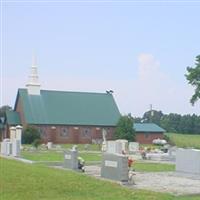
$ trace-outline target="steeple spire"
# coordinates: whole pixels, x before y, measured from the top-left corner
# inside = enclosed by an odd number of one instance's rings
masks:
[[[29,79],[27,85],[26,85],[28,90],[28,94],[33,95],[40,95],[40,85],[38,75],[37,68],[37,64],[36,57],[34,54],[32,58],[32,63],[31,72],[29,76]]]

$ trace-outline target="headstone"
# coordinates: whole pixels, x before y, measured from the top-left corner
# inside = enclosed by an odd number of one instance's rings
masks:
[[[6,138],[6,140],[5,138],[1,144],[1,154],[6,155],[10,155],[12,148],[11,144],[10,139]]]
[[[78,168],[78,151],[73,149],[74,150],[69,150],[64,152],[64,168],[68,168],[70,169],[77,170]]]
[[[176,159],[176,155],[177,147],[169,147],[168,152],[169,156],[169,160],[175,161]]]
[[[129,152],[138,152],[139,150],[139,143],[137,142],[130,142],[129,145]]]
[[[3,142],[0,143],[1,147],[1,154],[4,154],[4,146]]]
[[[118,143],[121,143],[121,149],[122,147],[121,152],[128,153],[128,149],[129,151],[128,146],[128,140],[123,139],[119,139],[115,141]]]
[[[20,148],[22,148],[21,144],[22,136],[22,126],[18,125],[17,127],[16,125],[16,139],[20,141]]]
[[[124,155],[120,154],[118,154],[104,153],[102,157],[101,175],[101,177],[107,178],[109,179],[125,182],[129,181],[128,180],[128,157]]]
[[[116,154],[122,154],[123,148],[122,147],[122,143],[121,142],[113,141],[107,141],[106,147],[107,147],[106,151],[107,153]]]
[[[5,155],[7,155],[7,156],[12,154],[12,142],[6,142],[6,150]]]
[[[12,156],[15,156],[16,157],[20,156],[20,141],[16,139],[14,139],[12,143]]]
[[[107,146],[106,152],[108,153],[112,153],[115,154],[116,152],[116,142],[114,141],[107,141],[106,147]]]
[[[11,143],[16,137],[16,128],[14,127],[10,127],[10,137]]]
[[[7,142],[3,141],[2,143],[1,141],[1,153],[2,155],[6,155],[7,149],[6,151],[7,147]]]
[[[54,148],[53,147],[53,143],[52,142],[48,142],[47,144],[47,148],[50,149]]]
[[[200,150],[194,149],[178,149],[176,152],[176,171],[179,172],[189,173],[196,174],[200,175]]]

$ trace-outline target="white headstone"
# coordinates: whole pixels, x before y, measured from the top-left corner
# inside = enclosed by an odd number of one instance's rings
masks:
[[[123,148],[122,147],[122,143],[119,141],[107,141],[107,146],[106,144],[107,148],[107,152],[106,150],[107,153],[116,154],[122,154]]]
[[[200,175],[200,150],[194,149],[178,149],[176,152],[176,171],[181,172],[196,174]]]
[[[122,150],[121,148],[121,153],[124,152],[124,153],[128,153],[128,140],[122,139],[116,140],[117,143],[121,143],[122,147],[121,146]]]
[[[6,150],[5,155],[11,155],[12,153],[12,143],[10,142],[6,142]]]
[[[2,143],[1,141],[1,154],[4,155],[6,154],[6,150],[7,146],[6,147],[7,143],[8,142],[3,141]]]
[[[4,146],[3,142],[0,143],[1,147],[1,153],[2,155],[4,151],[4,147],[3,144]]]
[[[12,156],[16,156],[14,157],[20,156],[20,141],[16,139],[14,139],[12,143]]]
[[[16,127],[10,127],[10,137],[11,143],[15,138],[16,140]]]
[[[118,154],[122,154],[122,152],[126,152],[125,147],[125,145],[123,149],[123,145],[124,143],[120,141],[116,141],[115,146],[115,153]]]
[[[16,139],[20,141],[20,149],[21,147],[22,133],[22,126],[18,125],[17,127],[16,125]]]
[[[139,143],[137,142],[130,142],[129,145],[129,151],[132,152],[137,152],[139,149]]]
[[[52,149],[53,145],[53,143],[52,142],[48,142],[47,145],[48,149]]]
[[[11,139],[6,138],[6,140],[5,138],[1,144],[1,153],[4,155],[9,155],[11,151],[10,140]],[[9,142],[9,146],[8,144]]]
[[[107,153],[111,153],[115,154],[116,152],[116,142],[114,141],[107,141],[107,146],[106,144],[107,148]]]

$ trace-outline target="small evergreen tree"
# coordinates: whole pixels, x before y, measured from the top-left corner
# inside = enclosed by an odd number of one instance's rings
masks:
[[[132,116],[130,115],[132,114],[128,114],[128,115],[121,116],[121,117],[118,122],[117,125],[116,129],[114,134],[116,139],[125,139],[129,141],[135,141],[135,132],[133,126],[134,121]]]
[[[22,136],[22,142],[25,144],[31,144],[37,139],[41,140],[41,138],[39,130],[37,128],[30,126],[29,126],[23,131]]]

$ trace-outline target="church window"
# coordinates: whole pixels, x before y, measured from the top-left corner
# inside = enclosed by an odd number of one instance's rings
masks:
[[[91,133],[91,129],[89,128],[83,128],[82,131],[82,137],[90,137]]]
[[[60,134],[61,137],[68,137],[69,133],[67,132],[69,132],[67,128],[62,128]]]

